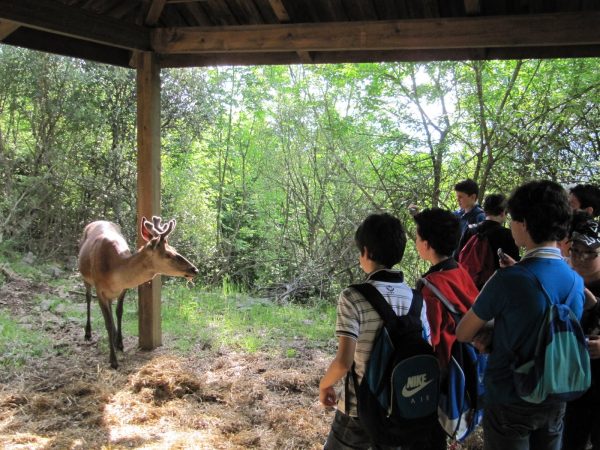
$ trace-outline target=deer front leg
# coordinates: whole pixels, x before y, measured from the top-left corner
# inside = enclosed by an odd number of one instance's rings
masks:
[[[116,334],[112,315],[111,300],[103,299],[99,297],[100,307],[104,316],[105,326],[108,333],[108,340],[110,352],[110,364],[113,369],[118,369],[118,364],[115,351],[115,343],[114,345]]]
[[[118,299],[117,304],[116,310],[117,324],[117,333],[116,338],[115,345],[118,350],[122,351],[124,350],[122,332],[122,323],[123,307],[123,303],[126,291],[127,290],[123,290]]]
[[[91,292],[91,285],[85,282],[84,283],[86,291],[87,314],[87,321],[85,327],[85,332],[84,339],[89,341],[90,339],[91,341],[91,327],[90,316]]]

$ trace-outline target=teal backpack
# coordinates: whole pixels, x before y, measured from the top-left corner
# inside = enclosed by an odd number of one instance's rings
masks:
[[[513,366],[513,379],[517,393],[523,400],[532,403],[571,401],[583,395],[590,386],[591,382],[590,360],[584,333],[576,316],[565,303],[575,293],[573,288],[563,303],[553,303],[549,295],[535,274],[520,263],[512,267],[520,267],[528,276],[534,280],[543,293],[548,303],[548,307],[538,334],[536,348],[533,359]]]

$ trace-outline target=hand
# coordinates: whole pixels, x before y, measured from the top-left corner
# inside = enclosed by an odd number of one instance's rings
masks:
[[[320,388],[319,401],[326,407],[334,407],[337,402],[336,394],[334,388],[331,386],[324,388]]]
[[[480,353],[489,353],[491,350],[491,346],[493,339],[493,325],[487,324],[474,336],[472,343],[475,347]]]
[[[595,305],[596,307],[597,299],[595,296],[588,288],[584,288],[585,301],[584,305],[584,309],[587,310],[592,309]]]
[[[515,264],[516,264],[516,262],[512,257],[507,254],[505,254],[504,258],[499,258],[499,266],[502,268],[509,267]]]
[[[409,214],[412,216],[414,216],[419,213],[419,207],[416,205],[411,203],[408,207]]]
[[[588,338],[588,350],[590,355],[590,359],[595,359],[600,358],[600,336],[596,335],[589,335]]]

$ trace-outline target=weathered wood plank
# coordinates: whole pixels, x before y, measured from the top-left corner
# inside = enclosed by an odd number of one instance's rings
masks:
[[[600,45],[580,46],[520,47],[507,48],[503,47],[498,48],[423,50],[400,50],[333,52],[311,52],[312,64],[362,63],[369,62],[410,62],[484,60],[500,60],[530,58],[542,59],[565,58],[600,57]],[[275,53],[232,53],[163,55],[160,59],[161,67],[170,68],[222,66],[239,65],[243,66],[254,65],[286,65],[303,63],[298,54],[293,52],[279,52]]]
[[[128,50],[101,45],[93,42],[79,40],[55,34],[46,33],[38,30],[21,27],[4,39],[3,43],[64,56],[79,58],[122,67],[129,67],[129,61],[131,53]]]
[[[0,42],[9,36],[21,26],[17,23],[8,21],[0,21]]]
[[[236,17],[237,23],[245,25],[256,25],[265,23],[259,11],[252,0],[228,0],[230,12]]]
[[[185,5],[185,7],[200,26],[209,26],[213,24],[210,19],[200,5],[194,3],[190,3]]]
[[[155,215],[160,215],[160,72],[156,55],[149,52],[141,52],[136,55],[137,75],[137,138],[138,148],[137,171],[137,208],[138,224],[142,215],[149,218]],[[141,349],[150,350],[162,344],[160,299],[161,283],[161,278],[159,274],[150,282],[142,285],[138,288],[139,302],[139,345]],[[145,244],[138,229],[138,247]]]
[[[473,48],[600,44],[600,12],[588,12],[584,14],[576,13],[560,14],[560,27],[557,26],[559,17],[554,14],[523,16],[484,17],[387,21],[360,23],[351,22],[318,24],[301,24],[200,28],[155,29],[152,38],[152,47],[159,53],[247,52],[373,50],[396,50]]]
[[[163,11],[166,4],[166,0],[152,0],[145,19],[145,24],[151,26],[155,25],[158,21]]]
[[[80,39],[127,49],[150,50],[150,35],[148,30],[133,24],[127,24],[77,8],[62,5],[58,2],[50,0],[0,0],[0,18],[12,21],[28,27]]]

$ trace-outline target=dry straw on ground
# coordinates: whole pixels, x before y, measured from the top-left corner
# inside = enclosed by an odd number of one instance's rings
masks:
[[[116,371],[109,368],[107,354],[100,349],[97,340],[88,343],[83,340],[83,325],[61,318],[49,320],[36,311],[32,299],[36,293],[49,291],[47,286],[14,277],[0,288],[0,308],[18,319],[27,316],[31,326],[44,328],[52,337],[58,350],[55,354],[30,360],[18,370],[0,374],[0,448],[9,449],[248,449],[321,449],[334,413],[325,410],[318,404],[318,382],[332,356],[319,350],[302,349],[298,358],[277,357],[266,353],[246,354],[224,349],[219,351],[203,348],[201,344],[183,356],[174,351],[167,336],[163,346],[151,353],[136,350],[137,338],[125,337],[125,351],[120,357],[121,367]],[[106,339],[103,330],[96,330],[95,339]],[[476,441],[470,448],[479,448]],[[64,301],[77,301],[74,297]]]

